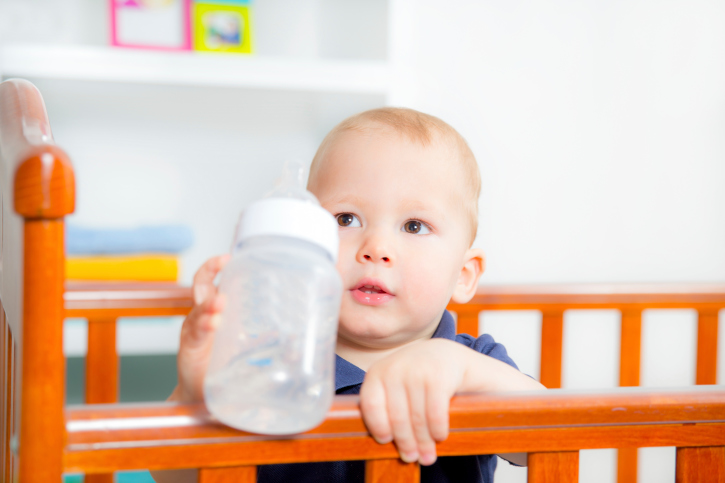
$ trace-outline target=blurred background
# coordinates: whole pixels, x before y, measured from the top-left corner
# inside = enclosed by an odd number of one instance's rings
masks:
[[[286,159],[309,163],[324,134],[347,115],[383,105],[412,107],[440,117],[462,132],[478,158],[483,180],[477,245],[488,254],[482,284],[608,282],[725,282],[725,3],[715,0],[551,0],[547,2],[520,0],[269,0],[204,2],[244,6],[240,39],[222,32],[201,39],[187,33],[204,19],[140,14],[146,4],[190,4],[182,1],[0,0],[0,76],[30,78],[43,93],[56,140],[73,159],[77,178],[77,210],[68,222],[99,232],[147,227],[183,227],[194,239],[175,255],[175,278],[187,284],[204,259],[228,250],[238,214],[248,203],[270,190]],[[175,359],[181,318],[122,319],[117,344],[122,355],[121,400],[165,399],[175,384]],[[618,381],[619,313],[615,311],[568,311],[565,316],[563,387],[577,388],[615,387]],[[643,315],[642,385],[656,387],[694,384],[696,312],[687,310],[648,310]],[[534,312],[483,313],[481,327],[504,344],[523,371],[537,377],[541,316]],[[86,328],[83,320],[68,320],[65,333],[70,402],[81,402]],[[674,448],[640,449],[640,482],[674,481]],[[615,482],[616,468],[613,450],[582,451],[580,469],[582,482]],[[496,481],[524,482],[526,471],[501,464]],[[725,380],[725,329],[720,325],[719,384]],[[243,38],[247,52],[223,47]]]

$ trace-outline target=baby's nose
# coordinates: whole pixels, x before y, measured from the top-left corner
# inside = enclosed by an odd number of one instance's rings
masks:
[[[366,260],[371,261],[376,261],[377,258],[383,262],[390,262],[390,258],[388,256],[376,257],[370,256],[372,255],[365,254],[364,257]]]

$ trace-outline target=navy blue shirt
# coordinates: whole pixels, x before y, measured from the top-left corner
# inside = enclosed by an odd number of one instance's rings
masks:
[[[318,482],[345,483],[364,483],[364,461],[339,461],[335,462],[268,465],[258,467],[258,483],[293,482],[297,483]],[[492,483],[497,462],[496,455],[479,455],[473,456],[441,457],[432,466],[421,466],[421,483],[462,483],[477,482]],[[439,324],[432,337],[453,340],[481,353],[502,361],[518,369],[516,365],[509,357],[503,345],[496,343],[490,335],[485,335],[475,338],[467,334],[456,334],[456,324],[449,312],[445,311]],[[353,364],[336,355],[336,369],[335,376],[336,394],[358,394],[365,376],[365,372]]]

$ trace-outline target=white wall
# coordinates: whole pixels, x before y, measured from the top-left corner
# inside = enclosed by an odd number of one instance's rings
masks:
[[[478,245],[487,251],[488,260],[482,283],[725,281],[725,3],[713,0],[675,1],[634,0],[470,1],[395,0],[390,53],[398,81],[390,102],[420,109],[446,119],[466,137],[478,159],[483,178]],[[618,379],[619,314],[613,311],[573,312],[565,314],[564,387],[614,387]],[[643,386],[662,386],[694,384],[695,314],[690,311],[645,311],[643,325]],[[533,313],[485,313],[481,328],[502,341],[527,373],[538,375],[540,315]],[[641,453],[640,482],[674,481],[673,450],[649,449]],[[583,452],[580,477],[583,482],[614,482],[613,451]],[[496,481],[525,481],[525,471],[501,465]],[[725,381],[725,337],[720,337],[720,382]]]
[[[395,3],[407,13],[393,17],[404,25],[394,25],[393,62],[403,65],[404,80],[392,94],[391,103],[415,107],[442,117],[463,133],[479,158],[483,179],[479,244],[489,252],[487,282],[680,281],[722,281],[725,277],[725,27],[725,3],[714,0],[681,1],[491,1],[479,2],[459,0],[443,4],[429,0],[402,0]]]

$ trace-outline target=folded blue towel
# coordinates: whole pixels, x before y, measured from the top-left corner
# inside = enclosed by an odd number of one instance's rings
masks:
[[[66,253],[70,255],[90,255],[144,253],[178,253],[193,245],[193,233],[190,227],[182,225],[147,226],[129,229],[85,228],[72,225],[66,225]]]

